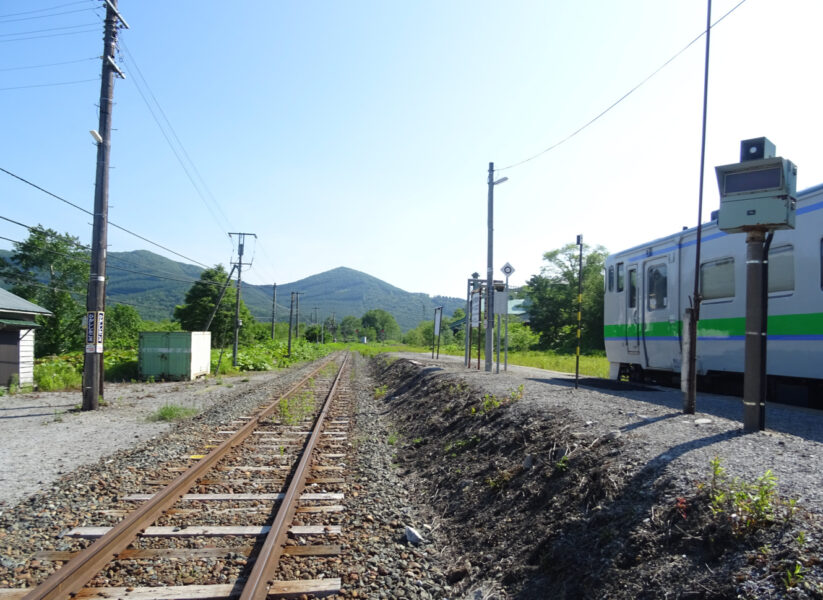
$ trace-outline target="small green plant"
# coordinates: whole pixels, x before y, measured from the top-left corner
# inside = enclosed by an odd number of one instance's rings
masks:
[[[197,414],[197,409],[184,407],[172,404],[165,404],[149,417],[149,420],[154,421],[175,421],[189,418]]]
[[[417,437],[413,439],[412,442],[415,446],[417,446],[423,443],[423,438],[421,437]]]
[[[375,388],[374,393],[374,398],[378,400],[382,399],[387,395],[388,389],[387,385],[382,385]]]
[[[510,402],[514,402],[523,398],[524,396],[524,384],[520,384],[517,389],[510,391],[508,398]]]
[[[803,567],[800,563],[796,562],[792,567],[787,568],[785,576],[783,578],[783,582],[787,590],[794,587],[799,583],[804,580],[804,571]]]
[[[485,415],[489,413],[501,406],[501,402],[500,402],[495,395],[491,395],[487,393],[484,396],[484,400],[482,404],[482,411]]]
[[[468,439],[462,439],[447,443],[444,448],[444,453],[451,458],[455,458],[459,454],[476,446],[480,442],[480,438],[475,435]]]
[[[555,464],[555,469],[561,472],[566,472],[569,467],[569,459],[568,455],[563,455]]]
[[[805,532],[801,530],[798,534],[795,540],[800,548],[801,548],[805,545],[806,541],[806,536]]]
[[[151,375],[146,378],[146,382],[149,383],[155,383],[155,376]]]
[[[399,438],[398,433],[396,432],[391,432],[388,437],[387,439],[387,443],[392,446],[396,444]]]
[[[518,474],[518,470],[516,469],[499,470],[494,477],[490,477],[485,480],[486,484],[494,491],[500,491],[508,486],[509,482]]]
[[[63,416],[64,412],[62,411],[54,411],[53,416],[53,422],[62,422],[63,420]]]
[[[709,493],[710,507],[714,515],[726,515],[731,523],[733,532],[738,535],[748,532],[772,522],[778,509],[783,506],[787,520],[794,513],[795,502],[782,502],[776,494],[777,477],[769,469],[753,483],[744,482],[739,479],[728,480],[719,458],[715,457],[710,462],[712,470]]]

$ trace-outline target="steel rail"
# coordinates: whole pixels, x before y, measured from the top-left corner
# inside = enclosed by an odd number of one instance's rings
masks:
[[[205,474],[233,448],[243,442],[263,420],[277,409],[280,400],[291,395],[330,363],[330,358],[298,382],[247,424],[180,475],[129,515],[94,543],[82,551],[25,596],[21,600],[66,600],[76,594],[108,563],[120,552],[124,550],[140,533],[183,496],[201,476]]]
[[[310,468],[313,452],[321,435],[324,423],[350,355],[346,354],[324,403],[323,409],[317,418],[310,437],[306,443],[300,460],[261,549],[255,560],[254,565],[241,593],[239,600],[265,600],[284,548],[289,527],[294,517],[300,496],[305,487]]]

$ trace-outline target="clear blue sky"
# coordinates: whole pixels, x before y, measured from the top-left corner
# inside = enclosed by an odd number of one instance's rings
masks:
[[[313,1],[119,0],[119,7],[132,29],[122,31],[119,63],[128,79],[116,82],[111,161],[110,220],[206,265],[229,264],[234,250],[227,231],[256,232],[245,250],[255,265],[243,278],[254,283],[289,282],[342,265],[363,271],[411,292],[464,296],[466,276],[486,269],[487,163],[502,168],[536,155],[586,124],[681,50],[705,29],[706,3],[692,0],[556,1]],[[586,243],[616,251],[696,224],[704,49],[702,38],[607,114],[568,141],[522,165],[495,174],[510,180],[495,189],[495,277],[506,260],[517,269],[510,283],[520,285],[541,269],[543,253],[571,242],[582,232]],[[0,166],[86,208],[92,210],[96,152],[89,130],[96,129],[103,13],[101,0],[4,0],[0,5],[0,112],[3,131]],[[704,220],[718,203],[713,166],[737,161],[740,139],[766,135],[798,166],[799,189],[823,182],[819,79],[821,4],[818,0],[747,0],[712,30]],[[91,241],[90,217],[0,172],[0,215],[30,225],[40,224]],[[110,252],[144,248],[183,260],[115,229],[109,229]],[[139,92],[146,96],[172,141],[201,190],[195,190]],[[0,236],[22,241],[27,231],[0,220]],[[738,0],[714,0],[714,21],[734,7]]]

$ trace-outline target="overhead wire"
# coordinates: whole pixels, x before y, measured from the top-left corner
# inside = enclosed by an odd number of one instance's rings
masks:
[[[27,20],[30,18],[22,19],[10,19],[10,17],[15,17],[25,15],[29,15],[37,13],[46,12],[69,6],[73,6],[81,4],[89,4],[92,0],[78,0],[76,1],[62,4],[50,7],[14,13],[0,14],[0,22],[12,22],[20,20]],[[93,6],[92,8],[80,9],[73,11],[67,11],[34,17],[30,17],[31,19],[44,18],[66,14],[74,12],[79,12],[89,10],[94,10]]]
[[[5,43],[34,40],[68,36],[95,32],[99,30],[96,28],[82,30],[78,31],[59,33],[45,35],[33,36],[11,39],[4,39],[0,40],[0,43]]]
[[[193,263],[201,266],[205,268],[210,268],[208,265],[184,255],[117,224],[109,220],[107,224],[152,245]],[[0,167],[0,172],[3,172],[20,181],[52,197],[89,215],[93,216],[93,213],[41,187],[26,179],[11,172],[4,168]]]
[[[29,65],[13,67],[0,68],[0,72],[5,72],[26,70],[51,67],[58,66],[62,66],[70,64],[75,64],[94,60],[95,61],[100,60],[99,56],[82,59],[52,63],[33,65]]]
[[[495,170],[495,172],[500,172],[518,167],[535,159],[555,149],[570,140],[596,122],[616,107],[676,59],[707,34],[704,29],[701,33],[680,50],[663,63],[663,64],[602,111],[583,125],[562,139],[541,151],[523,160]],[[713,28],[748,0],[740,0],[737,4],[715,21],[712,25]]]
[[[70,85],[93,82],[99,81],[99,78],[91,78],[93,79],[73,80],[74,81],[57,82],[38,84],[34,84],[6,87],[0,87],[0,91],[6,91],[26,89],[49,87],[56,87]]]
[[[136,88],[167,143],[200,199],[211,215],[221,232],[227,235],[227,229],[233,229],[230,221],[183,144],[153,91],[125,42],[120,40],[121,45],[129,61],[128,65],[133,66],[136,77],[132,78]],[[225,224],[221,224],[215,209],[219,212]],[[146,94],[152,99],[152,104]],[[157,112],[162,118],[162,124]],[[208,200],[207,196],[211,199],[211,204]],[[144,86],[146,91],[142,91]]]

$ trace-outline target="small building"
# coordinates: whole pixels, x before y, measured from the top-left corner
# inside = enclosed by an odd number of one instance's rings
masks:
[[[7,387],[16,379],[20,386],[33,385],[34,351],[35,328],[39,326],[34,320],[37,315],[52,316],[51,312],[12,293],[0,288],[0,386]]]
[[[211,349],[211,332],[164,331],[166,332],[140,332],[139,337],[138,362],[139,375],[141,379],[168,380],[193,380],[198,377],[208,375],[210,371]]]

